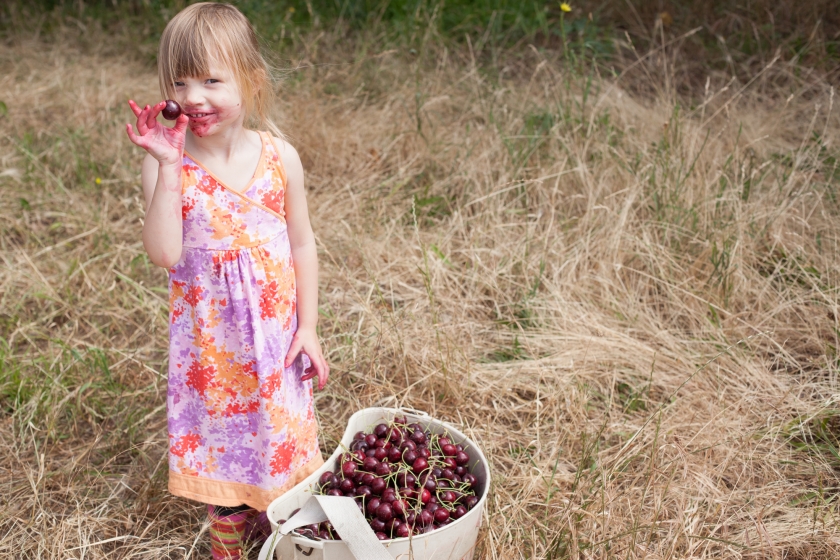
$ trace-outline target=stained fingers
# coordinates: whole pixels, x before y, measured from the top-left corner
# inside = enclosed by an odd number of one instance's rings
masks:
[[[126,124],[126,128],[129,138],[134,144],[145,148],[142,136],[139,136],[135,133],[131,124]]]
[[[173,129],[176,133],[180,134],[184,134],[186,132],[187,126],[190,118],[183,114],[176,119]]]
[[[152,106],[147,106],[148,111],[146,124],[149,129],[155,128],[157,125],[157,116],[162,110],[165,106],[165,100]]]

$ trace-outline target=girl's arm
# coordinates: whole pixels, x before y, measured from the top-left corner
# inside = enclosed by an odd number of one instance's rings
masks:
[[[316,331],[318,316],[318,271],[317,254],[314,235],[311,228],[305,196],[303,170],[297,151],[287,143],[280,140],[274,140],[280,150],[287,177],[285,197],[285,214],[295,272],[297,304],[298,328],[285,361],[285,366],[289,367],[301,351],[308,356],[315,371],[307,371],[302,379],[309,379],[317,375],[319,389],[323,389],[329,376],[329,367],[323,355]]]
[[[158,266],[171,267],[180,260],[182,248],[181,167],[188,117],[181,115],[172,129],[157,123],[156,118],[165,105],[165,101],[142,109],[130,100],[129,104],[137,119],[137,134],[128,123],[127,134],[133,143],[145,149],[148,153],[142,165],[141,176],[146,208],[142,239],[151,261]]]
[[[146,205],[146,209],[142,237],[143,243],[150,260],[156,265],[169,268],[180,260],[182,249],[182,235],[181,165],[180,161],[174,164],[159,162],[148,153],[142,165],[141,179]]]

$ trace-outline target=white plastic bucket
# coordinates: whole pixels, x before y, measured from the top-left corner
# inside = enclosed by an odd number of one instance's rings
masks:
[[[462,444],[472,457],[468,468],[476,478],[476,494],[479,498],[478,503],[461,518],[432,532],[410,537],[382,541],[382,545],[393,558],[401,560],[472,560],[476,541],[483,517],[483,511],[490,482],[489,468],[486,458],[478,446],[459,430],[447,423],[436,420],[424,413],[406,409],[380,408],[367,408],[357,412],[350,418],[340,445],[323,466],[285,494],[274,500],[266,510],[273,530],[277,529],[279,520],[289,518],[294,510],[301,507],[310,499],[322,473],[328,470],[335,471],[339,456],[349,447],[356,432],[361,431],[369,432],[377,424],[391,421],[396,416],[405,416],[409,422],[416,422],[425,426],[434,433],[448,432],[454,441]],[[344,541],[314,540],[295,534],[281,539],[275,551],[278,560],[367,560],[354,557]]]

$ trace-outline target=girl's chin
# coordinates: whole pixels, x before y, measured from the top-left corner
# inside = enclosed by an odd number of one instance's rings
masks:
[[[189,124],[189,129],[195,136],[202,137],[212,136],[221,129],[218,122],[191,122]]]
[[[235,119],[231,119],[229,115],[212,114],[196,119],[190,119],[188,125],[193,134],[199,137],[205,137],[214,135],[223,130],[229,127],[235,123]]]

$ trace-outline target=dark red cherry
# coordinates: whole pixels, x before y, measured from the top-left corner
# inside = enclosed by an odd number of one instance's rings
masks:
[[[352,476],[356,471],[356,465],[353,461],[348,461],[342,464],[342,472],[346,478],[347,477]]]
[[[401,524],[396,528],[395,534],[397,538],[406,538],[410,535],[411,531],[408,524]]]
[[[367,503],[366,509],[367,513],[371,515],[375,515],[376,510],[381,504],[380,499],[375,497],[370,499]]]
[[[327,491],[327,495],[330,496],[342,496],[344,495],[342,491],[338,489],[332,489],[332,488]]]
[[[407,474],[409,474],[405,471],[400,471],[396,476],[397,485],[400,486],[406,486]]]
[[[457,451],[454,445],[450,444],[446,444],[441,446],[441,449],[444,455],[451,457],[454,457],[457,453]]]
[[[439,523],[443,523],[447,521],[450,516],[450,511],[442,507],[437,509],[434,513],[434,517],[435,521]]]
[[[372,434],[368,434],[365,438],[365,442],[371,447],[375,446],[377,439],[378,439],[376,435]]]
[[[326,471],[319,477],[319,482],[322,486],[326,486],[330,484],[333,473],[332,471]]]
[[[457,465],[461,466],[466,465],[469,461],[470,457],[467,453],[463,451],[459,451],[456,455],[455,458]]]
[[[434,514],[427,510],[423,510],[419,513],[417,521],[418,521],[420,525],[426,526],[430,526],[434,521]]]
[[[462,517],[467,513],[467,508],[462,505],[458,505],[454,510],[452,516],[456,519],[458,519]]]
[[[377,436],[375,437],[382,438],[386,434],[388,430],[388,426],[384,423],[380,423],[374,428],[373,433]]]
[[[476,506],[479,500],[476,496],[470,496],[466,498],[465,503],[467,509],[471,509]]]
[[[393,518],[393,509],[391,505],[387,503],[381,503],[376,512],[376,517],[383,522],[387,522]]]
[[[391,505],[395,514],[399,516],[403,516],[408,509],[409,508],[407,500],[395,500]]]
[[[386,487],[387,485],[384,479],[380,478],[375,478],[370,486],[373,493],[377,495],[381,495]]]
[[[166,100],[166,104],[161,113],[165,119],[170,120],[176,120],[182,114],[182,110],[179,104],[173,100]]]
[[[431,498],[431,494],[429,490],[425,488],[421,491],[420,497],[421,495],[421,502],[425,504],[429,502]]]
[[[428,463],[426,459],[419,456],[412,464],[412,470],[418,474],[428,468]]]
[[[475,476],[469,473],[463,475],[463,482],[469,484],[470,488],[474,488],[476,484],[477,480]]]
[[[382,532],[377,531],[375,534],[378,539],[378,540],[382,541],[387,540],[389,539],[387,535],[386,535]]]

